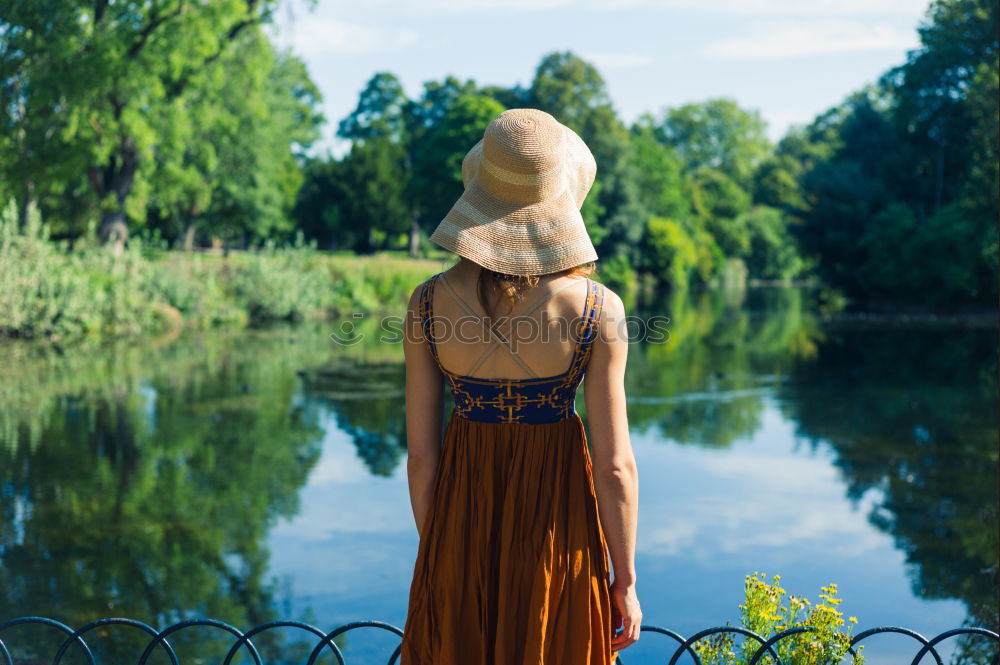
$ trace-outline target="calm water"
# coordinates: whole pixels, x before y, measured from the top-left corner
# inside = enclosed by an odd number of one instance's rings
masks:
[[[304,619],[326,629],[351,620],[377,618],[402,626],[417,541],[406,486],[401,346],[380,341],[377,320],[360,321],[358,344],[332,344],[333,323],[242,333],[188,335],[103,348],[41,351],[22,344],[0,346],[0,619],[33,614],[53,616],[76,627],[99,616],[132,616],[158,626],[191,615],[216,617],[244,627],[280,617]],[[899,624],[929,636],[964,624],[994,625],[996,613],[997,329],[988,325],[878,325],[827,321],[813,312],[806,293],[785,288],[738,295],[708,294],[666,302],[658,312],[671,317],[667,344],[632,345],[627,379],[630,425],[640,473],[639,590],[646,621],[686,634],[737,620],[746,574],[780,574],[783,588],[819,603],[820,587],[836,582],[844,615],[859,617],[857,630]],[[350,663],[384,662],[398,642],[373,633],[353,633],[343,643]],[[868,663],[908,663],[917,650],[907,637],[889,635],[865,640]],[[287,631],[259,641],[270,662],[302,662],[306,652]],[[94,639],[99,653],[114,663],[141,641],[133,632],[118,628],[117,638]],[[969,664],[989,658],[985,640],[948,641],[942,653]],[[55,647],[40,630],[16,629],[3,638],[51,659]],[[652,663],[668,644],[650,633],[623,654],[626,664]],[[224,648],[186,645],[211,633],[176,638],[180,651],[218,660]]]

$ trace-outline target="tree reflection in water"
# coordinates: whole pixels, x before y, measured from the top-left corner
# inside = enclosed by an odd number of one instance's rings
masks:
[[[401,346],[380,340],[379,322],[373,317],[358,326],[364,337],[357,345],[336,345],[326,336],[332,325],[243,333],[194,335],[167,343],[58,351],[6,345],[0,373],[0,580],[0,617],[45,614],[77,626],[99,616],[134,616],[156,626],[192,615],[216,617],[242,627],[289,615],[277,582],[266,579],[270,555],[263,544],[271,525],[298,512],[298,495],[319,457],[325,426],[348,433],[370,474],[394,475],[406,453],[403,371]],[[914,593],[923,598],[958,598],[968,606],[968,624],[996,628],[996,530],[982,525],[995,524],[997,447],[995,330],[860,328],[821,322],[803,290],[771,289],[748,293],[672,296],[657,313],[670,316],[668,343],[632,347],[626,386],[632,430],[705,447],[725,448],[759,430],[766,400],[776,400],[801,437],[833,449],[853,501],[871,489],[882,493],[871,523],[890,534],[909,561]],[[269,660],[291,662],[303,655],[271,638]],[[122,635],[102,653],[111,660],[141,640]],[[985,640],[964,643],[960,656],[970,663],[982,657]]]

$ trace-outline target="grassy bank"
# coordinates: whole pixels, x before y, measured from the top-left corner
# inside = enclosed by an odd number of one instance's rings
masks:
[[[120,256],[99,245],[70,250],[47,239],[44,229],[33,226],[20,233],[12,223],[0,223],[0,336],[61,341],[110,338],[160,332],[174,328],[239,328],[275,321],[333,317],[356,311],[375,312],[402,308],[415,285],[448,264],[448,260],[417,260],[392,255],[344,256],[322,252],[303,245],[284,248],[272,247],[222,256],[166,251],[134,242]]]

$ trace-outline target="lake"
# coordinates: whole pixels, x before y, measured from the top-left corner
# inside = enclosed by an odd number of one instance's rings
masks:
[[[219,618],[243,629],[277,618],[303,619],[325,630],[355,619],[380,619],[402,627],[417,542],[407,491],[402,349],[381,339],[377,316],[252,331],[196,333],[66,350],[15,342],[0,345],[0,621],[29,614],[51,616],[76,627],[101,616],[129,616],[157,626],[194,616]],[[675,296],[649,312],[670,317],[667,342],[632,344],[626,381],[631,433],[641,479],[636,572],[645,621],[686,634],[738,620],[746,575],[777,575],[787,592],[820,602],[821,587],[836,583],[843,617],[857,616],[856,632],[885,624],[908,627],[928,637],[965,624],[995,628],[997,583],[997,331],[995,321],[934,322],[823,316],[806,289],[764,288]],[[340,639],[349,663],[384,663],[399,640],[369,629]],[[881,635],[863,641],[868,663],[910,663],[918,643],[901,635]],[[27,659],[51,657],[59,641],[43,629],[18,627],[2,636],[13,652]],[[102,637],[91,633],[96,653],[114,663],[146,640],[133,629],[115,628]],[[259,639],[269,662],[303,662],[308,650],[287,628]],[[622,654],[625,664],[664,662],[675,646],[662,636],[648,634]],[[227,650],[201,629],[176,636],[178,652],[216,663]],[[996,648],[978,638],[947,641],[940,652],[954,663],[986,662]],[[329,335],[352,328],[356,344],[335,344]],[[75,654],[63,663],[86,662]]]

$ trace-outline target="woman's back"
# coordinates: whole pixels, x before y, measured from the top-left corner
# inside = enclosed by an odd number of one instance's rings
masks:
[[[439,360],[446,370],[463,377],[525,379],[561,375],[569,369],[586,309],[588,294],[588,279],[578,275],[542,276],[537,286],[527,290],[525,297],[508,310],[499,304],[496,318],[489,319],[480,302],[477,291],[478,266],[462,261],[440,275],[431,294],[433,313],[432,331]],[[493,330],[485,326],[490,320],[494,323]],[[505,338],[512,353],[504,349]]]

